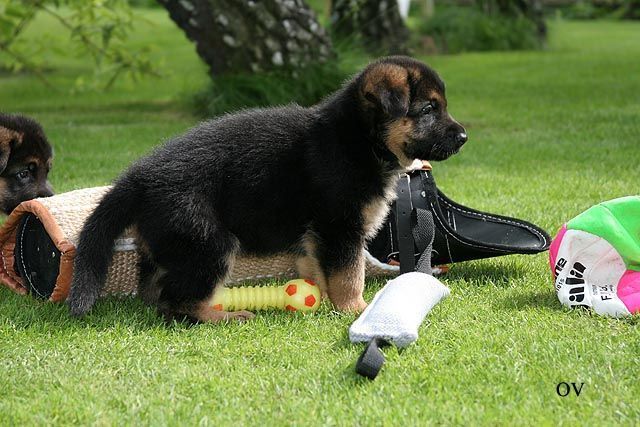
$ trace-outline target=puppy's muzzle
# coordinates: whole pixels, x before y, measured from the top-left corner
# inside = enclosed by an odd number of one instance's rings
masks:
[[[53,189],[50,183],[48,181],[38,189],[37,197],[50,197],[54,195],[55,194]]]
[[[466,132],[465,128],[456,122],[449,128],[448,135],[448,139],[452,146],[451,148],[457,152],[468,140],[468,136]]]

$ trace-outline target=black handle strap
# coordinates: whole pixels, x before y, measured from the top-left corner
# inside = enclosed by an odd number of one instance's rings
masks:
[[[382,338],[373,338],[366,346],[363,352],[358,359],[356,363],[356,372],[360,375],[368,378],[372,380],[375,379],[382,367],[385,361],[385,357],[380,349],[391,344]]]
[[[412,209],[410,181],[409,175],[403,174],[398,182],[396,206],[396,225],[398,236],[398,248],[400,264],[400,274],[415,271],[415,260],[414,241],[412,233],[411,220]]]

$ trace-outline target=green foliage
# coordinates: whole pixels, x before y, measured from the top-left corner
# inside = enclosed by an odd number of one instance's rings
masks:
[[[419,32],[434,38],[440,50],[450,53],[470,51],[517,50],[540,48],[541,43],[536,34],[536,27],[534,23],[522,15],[509,16],[486,13],[475,7],[446,7],[437,10],[433,17],[419,26]]]
[[[143,47],[134,52],[124,44],[134,26],[131,10],[127,0],[0,0],[0,67],[15,72],[25,70],[35,73],[44,83],[52,87],[43,71],[47,68],[45,52],[54,49],[51,39],[47,37],[26,41],[23,35],[38,13],[49,15],[54,18],[73,41],[72,51],[66,54],[90,57],[96,65],[88,85],[85,76],[79,76],[75,86],[81,88],[86,86],[110,88],[118,77],[125,75],[135,80],[144,75],[154,75],[158,74],[149,58],[149,47]]]
[[[604,12],[599,8],[594,5],[591,1],[578,1],[569,7],[565,9],[564,15],[571,19],[593,19],[598,18],[604,16]]]
[[[17,71],[26,65],[31,65],[26,58],[28,56],[18,52],[18,48],[14,53],[14,46],[18,38],[23,31],[34,17],[37,10],[35,7],[30,7],[23,3],[10,0],[0,0],[0,50],[8,54],[12,60],[8,61],[4,66],[13,70]]]
[[[327,0],[306,0],[307,5],[313,10],[318,17],[324,15],[326,12]]]
[[[607,5],[601,6],[600,9],[606,17],[617,19],[621,19],[640,20],[640,0],[610,0]]]
[[[580,0],[568,6],[557,8],[564,18],[570,19],[585,20],[605,18],[614,19],[640,19],[640,0],[610,0],[606,1]]]
[[[327,94],[337,89],[345,79],[347,75],[335,61],[310,66],[306,68],[293,71],[287,70],[270,72],[230,74],[212,77],[212,82],[208,88],[195,97],[194,105],[198,113],[206,116],[222,114],[243,108],[260,107],[293,103],[305,106],[314,104]]]
[[[158,8],[162,6],[155,0],[128,0],[128,2],[132,7],[147,8]]]
[[[564,18],[571,19],[584,20],[604,18],[621,5],[619,4],[614,5],[616,6],[599,3],[597,4],[590,0],[579,0],[569,5],[558,9]]]

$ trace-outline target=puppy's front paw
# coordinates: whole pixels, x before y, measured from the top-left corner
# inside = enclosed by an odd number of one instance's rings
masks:
[[[334,304],[338,310],[345,312],[349,312],[358,314],[362,312],[366,308],[368,304],[364,301],[363,297],[355,300]]]

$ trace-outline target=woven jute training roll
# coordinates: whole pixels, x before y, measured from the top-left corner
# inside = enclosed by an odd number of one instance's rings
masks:
[[[46,198],[35,199],[21,203],[12,213],[0,230],[0,248],[2,259],[0,270],[0,280],[11,289],[22,294],[28,293],[28,287],[14,268],[16,240],[16,234],[23,216],[30,213],[35,215],[43,225],[47,233],[60,253],[60,266],[54,290],[49,299],[53,301],[63,301],[67,296],[73,273],[73,261],[75,256],[77,242],[85,220],[96,207],[110,187],[106,186],[77,190]],[[296,276],[295,257],[287,252],[267,257],[238,256],[233,269],[225,285],[230,286],[267,279],[288,279]],[[138,254],[136,248],[135,234],[128,229],[115,243],[115,251],[102,295],[122,294],[135,294],[138,282]],[[397,274],[398,268],[377,262],[373,257],[367,256],[366,272],[369,276],[392,275]]]

